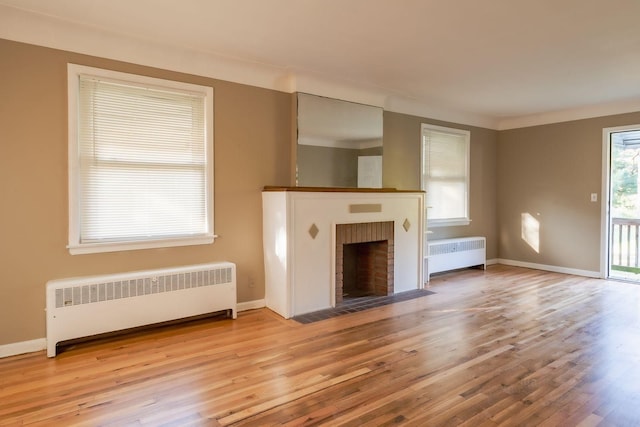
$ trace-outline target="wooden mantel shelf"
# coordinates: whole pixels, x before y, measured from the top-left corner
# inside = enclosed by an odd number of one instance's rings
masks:
[[[422,193],[425,191],[419,190],[400,190],[393,188],[353,188],[331,187],[296,187],[274,186],[265,186],[262,191],[278,191],[301,192],[313,192],[342,193],[346,192],[357,193]]]

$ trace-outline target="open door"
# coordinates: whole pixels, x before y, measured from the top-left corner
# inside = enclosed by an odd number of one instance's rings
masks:
[[[606,276],[609,278],[640,282],[640,176],[639,172],[640,160],[640,125],[633,127],[606,129],[605,136],[608,140],[608,178],[606,219],[607,229],[605,234],[608,238]]]

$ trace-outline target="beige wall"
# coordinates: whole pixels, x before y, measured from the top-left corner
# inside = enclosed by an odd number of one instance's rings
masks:
[[[262,248],[261,189],[265,184],[288,185],[290,177],[290,154],[291,103],[289,94],[128,64],[23,44],[0,40],[0,269],[0,345],[45,337],[45,283],[51,279],[227,260],[237,263],[239,302],[264,298],[264,274]],[[215,231],[221,237],[210,245],[71,256],[66,248],[68,231],[66,66],[68,62],[213,86],[215,94]]]
[[[496,213],[497,189],[497,131],[445,122],[384,111],[383,186],[405,190],[420,189],[421,147],[421,124],[426,123],[468,130],[471,132],[470,156],[470,215],[472,222],[469,226],[440,227],[432,229],[431,239],[471,236],[485,236],[487,240],[487,259],[496,258],[498,253]]]
[[[292,185],[295,175],[295,95],[2,40],[0,42],[0,218],[0,345],[45,337],[45,283],[50,279],[228,260],[238,264],[238,301],[260,300],[265,296],[262,245],[261,188],[265,185]],[[215,94],[215,230],[221,237],[212,245],[71,256],[66,249],[68,227],[66,66],[68,62],[213,86]],[[429,123],[471,130],[471,226],[436,228],[431,238],[486,235],[488,257],[594,271],[599,269],[600,204],[589,202],[589,193],[601,191],[602,128],[640,123],[640,113],[622,115],[503,131],[466,126],[384,111],[384,133],[383,186],[407,190],[420,188],[420,124]],[[536,253],[521,238],[521,213],[529,213],[540,221],[540,253]]]
[[[238,301],[258,300],[264,298],[264,276],[262,246],[261,189],[264,185],[289,185],[294,174],[294,143],[295,95],[145,67],[3,40],[0,40],[0,126],[1,132],[0,151],[0,270],[3,274],[0,283],[0,345],[45,337],[45,283],[50,279],[184,265],[221,260],[234,261],[238,267]],[[221,237],[212,245],[71,256],[66,248],[68,231],[66,66],[68,62],[212,86],[215,92],[215,230]],[[436,237],[480,234],[489,237],[489,257],[495,257],[495,178],[493,174],[495,158],[495,131],[469,127],[472,131],[472,226],[437,230]],[[385,185],[405,189],[419,189],[420,124],[428,119],[385,112],[384,171]]]
[[[597,193],[601,202],[603,128],[640,123],[640,112],[503,131],[498,135],[498,193],[499,257],[503,259],[597,272],[600,265],[601,204],[590,202],[590,193]],[[539,250],[537,251],[522,238],[522,214],[529,214],[539,222]]]

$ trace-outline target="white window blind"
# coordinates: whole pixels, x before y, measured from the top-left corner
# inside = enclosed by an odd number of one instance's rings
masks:
[[[426,204],[428,208],[427,217],[429,226],[448,225],[460,225],[469,223],[468,202],[469,148],[470,133],[468,131],[422,124],[422,189],[426,191]]]
[[[77,133],[73,173],[75,197],[76,221],[71,221],[74,233],[69,247],[105,247],[109,250],[127,249],[127,244],[154,241],[159,244],[144,245],[143,247],[171,246],[178,244],[194,244],[212,241],[211,190],[212,186],[210,134],[208,115],[210,95],[207,90],[180,89],[175,82],[165,87],[156,79],[149,79],[149,83],[144,83],[145,78],[138,76],[132,81],[117,73],[124,80],[88,73],[77,73]],[[108,247],[110,243],[122,244],[114,249]]]

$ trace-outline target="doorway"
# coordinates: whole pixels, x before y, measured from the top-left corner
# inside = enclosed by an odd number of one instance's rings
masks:
[[[606,196],[606,206],[605,215],[606,229],[603,234],[607,242],[606,257],[606,278],[640,282],[640,132],[640,125],[628,127],[605,129],[605,141],[607,152]]]

